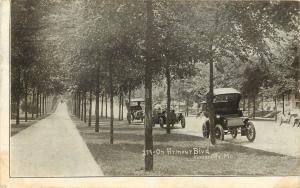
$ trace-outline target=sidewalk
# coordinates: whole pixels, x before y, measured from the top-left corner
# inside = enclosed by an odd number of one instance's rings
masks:
[[[62,102],[57,108],[56,112],[48,117],[38,122],[11,138],[10,143],[10,175],[13,177],[63,177],[96,176],[102,176],[103,172],[95,161],[87,147],[75,127],[68,114],[66,104]]]

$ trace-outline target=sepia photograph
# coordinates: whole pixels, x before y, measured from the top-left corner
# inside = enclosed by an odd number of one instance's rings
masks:
[[[10,0],[10,55],[9,70],[9,113],[9,178],[82,178],[115,177],[241,177],[300,176],[300,104],[299,19],[300,5],[298,1],[226,1],[178,0]]]

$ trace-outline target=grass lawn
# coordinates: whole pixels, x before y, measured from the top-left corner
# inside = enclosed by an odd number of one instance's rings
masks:
[[[29,127],[40,120],[45,118],[49,116],[50,115],[52,114],[50,113],[37,117],[39,118],[35,118],[34,116],[33,120],[30,113],[28,116],[28,120],[26,123],[25,120],[24,114],[21,114],[20,120],[20,124],[17,125],[15,119],[11,119],[10,122],[11,120],[10,126],[11,136],[13,136],[23,130]]]
[[[128,125],[126,121],[114,121],[114,145],[109,144],[109,119],[101,119],[100,132],[95,134],[94,129],[94,121],[91,128],[77,118],[72,115],[72,119],[75,123],[82,137],[96,161],[101,167],[106,176],[171,176],[194,175],[217,175],[222,176],[245,175],[300,175],[300,170],[299,159],[274,153],[249,148],[224,142],[219,142],[214,147],[210,144],[209,140],[194,136],[175,134],[166,134],[164,129],[159,128],[157,125],[153,130],[154,158],[154,170],[151,172],[144,172],[144,160],[143,156],[144,138],[144,133],[143,124],[139,123],[135,123]]]

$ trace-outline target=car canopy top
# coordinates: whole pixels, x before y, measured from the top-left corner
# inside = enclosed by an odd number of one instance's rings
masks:
[[[239,104],[241,96],[241,93],[235,89],[233,88],[216,88],[218,89],[214,89],[214,101],[213,101],[215,109],[215,112],[219,114],[229,114],[238,113],[239,108]],[[201,104],[205,105],[202,107],[204,111],[207,107],[206,104],[208,103],[204,102]]]
[[[218,95],[229,94],[240,94],[240,92],[233,88],[216,88],[218,89],[214,89],[213,93],[214,91],[214,96]]]
[[[136,99],[131,99],[131,102],[142,102],[146,101],[142,98],[134,98]]]

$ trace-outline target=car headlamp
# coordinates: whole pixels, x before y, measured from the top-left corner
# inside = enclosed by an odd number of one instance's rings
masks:
[[[220,115],[218,114],[216,114],[216,118],[220,118]]]

